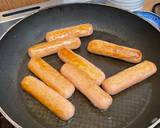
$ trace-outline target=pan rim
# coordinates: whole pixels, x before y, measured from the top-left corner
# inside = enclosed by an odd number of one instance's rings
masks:
[[[0,107],[0,111],[1,113],[5,118],[6,119],[15,127],[18,128],[22,128],[19,124],[14,121],[9,115],[7,115],[5,111]]]
[[[5,117],[6,120],[8,120],[13,126],[17,128],[23,128],[23,127],[21,127],[18,123],[16,123],[16,121],[13,120],[2,108],[0,105],[0,112]],[[7,29],[7,31],[5,33],[3,33],[3,35],[0,37],[0,42],[3,38],[15,26],[23,20],[26,18],[22,19],[13,24],[15,23]],[[27,17],[26,17],[27,18]]]
[[[40,11],[45,11],[45,10],[57,7],[59,7],[71,5],[93,5],[104,6],[120,10],[128,13],[135,16],[140,19],[144,21],[145,23],[146,21],[148,25],[153,26],[151,27],[155,29],[153,30],[157,30],[160,34],[160,30],[156,29],[156,27],[152,24],[140,17],[133,13],[126,10],[125,10],[118,8],[107,5],[103,3],[99,3],[83,2],[77,2],[73,3],[67,3],[59,5],[56,5],[52,7],[49,7],[45,9],[34,13],[29,16],[25,17],[26,18],[21,19],[8,28],[5,33],[4,32],[2,36],[0,36],[0,42],[5,36],[5,35],[17,25],[22,22],[28,18],[29,18],[34,15],[37,15],[35,14],[42,12]],[[15,121],[5,112],[1,106],[0,107],[0,112],[5,118],[6,119],[15,127],[18,128],[24,128],[21,126]]]

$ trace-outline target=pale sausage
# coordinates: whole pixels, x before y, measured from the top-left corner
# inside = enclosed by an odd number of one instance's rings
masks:
[[[28,64],[28,67],[30,71],[31,71],[38,77],[47,85],[52,88],[56,91],[61,95],[66,98],[69,98],[73,93],[75,89],[73,84],[65,78],[55,69],[50,65],[42,59],[40,58],[31,58],[31,59]]]
[[[50,88],[41,81],[38,79],[32,76],[26,76],[21,82],[21,86],[24,90],[30,94],[41,103],[45,106],[56,115],[61,119],[63,120],[67,120],[71,118],[74,114],[75,110],[75,108],[70,102],[55,91],[54,90]]]
[[[112,103],[112,99],[110,95],[108,94],[98,86],[95,83],[86,73],[74,66],[70,64],[64,64],[61,69],[61,73],[73,83],[75,87],[91,101],[94,106],[100,109],[107,110]]]
[[[123,60],[128,62],[135,63],[139,63],[142,59],[142,54],[140,50],[132,48],[127,47],[120,45],[114,44],[106,41],[98,40],[91,40],[93,41],[89,42],[87,49],[89,52],[100,55],[112,57],[114,58]]]
[[[70,50],[71,49],[65,48],[61,48],[60,50],[59,48],[58,54],[59,58],[66,63],[70,63],[70,64],[74,65],[79,68],[85,72],[95,81],[97,85],[100,85],[105,78],[105,74],[97,67],[87,60],[79,55]]]
[[[103,89],[107,92],[112,95],[114,95],[128,88],[133,85],[138,83],[149,77],[155,73],[156,73],[157,69],[155,64],[149,61],[144,61],[134,66],[124,70],[110,77],[105,80],[104,81],[102,84]]]
[[[93,32],[93,26],[90,24],[80,24],[80,25],[69,27],[56,30],[54,30],[50,32],[49,31],[46,35],[46,40],[49,41],[60,40],[64,38],[80,37],[88,36],[92,34]]]
[[[28,49],[28,53],[30,57],[44,57],[52,54],[57,53],[58,49],[62,47],[66,47],[72,49],[76,49],[80,47],[81,43],[80,39],[75,37],[74,38],[59,40],[55,41],[47,42],[40,43],[33,46]]]

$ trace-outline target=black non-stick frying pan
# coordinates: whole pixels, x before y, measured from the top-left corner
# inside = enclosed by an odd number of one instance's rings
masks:
[[[25,19],[16,25],[7,32],[0,42],[0,99],[1,111],[14,125],[23,127],[24,128],[146,128],[149,124],[151,120],[160,116],[160,75],[159,71],[160,59],[160,32],[147,22],[136,16],[128,12],[103,5],[80,3],[82,4],[71,4],[54,7],[37,13]],[[35,43],[43,41],[45,33],[52,30],[80,24],[82,23],[91,23],[94,27],[94,34],[88,37],[82,38],[82,45],[76,52],[86,58],[104,71],[106,76],[110,76],[120,71],[134,65],[129,63],[106,57],[95,55],[87,52],[86,47],[89,41],[93,39],[100,39],[139,49],[143,52],[143,60],[149,60],[154,62],[158,68],[158,72],[148,79],[120,93],[113,97],[114,101],[112,106],[106,111],[101,111],[94,107],[80,92],[76,91],[73,96],[69,99],[75,106],[76,112],[73,118],[67,122],[62,121],[59,119],[52,113],[20,88],[20,82],[23,77],[31,73],[27,69],[27,64],[29,60],[27,53],[27,49]],[[59,69],[63,64],[56,55],[43,58],[50,64]]]

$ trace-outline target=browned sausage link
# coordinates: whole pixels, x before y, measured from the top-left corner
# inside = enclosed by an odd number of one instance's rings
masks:
[[[156,73],[157,69],[155,64],[149,61],[145,61],[141,62],[141,63],[129,68],[122,71],[108,78],[103,82],[102,86],[106,92],[107,92],[112,95],[114,95],[120,92],[125,89],[126,89],[135,84],[140,82],[149,77],[155,73]]]
[[[124,46],[118,45],[111,43],[110,43],[106,41],[98,40],[94,40],[90,42],[89,43],[87,48],[89,52],[100,55],[107,56],[123,60],[128,62],[135,63],[139,63],[142,59],[142,55],[141,51],[136,49],[130,48]]]
[[[57,53],[58,49],[62,47],[66,47],[72,49],[76,49],[80,47],[81,43],[80,39],[75,37],[73,38],[60,40],[49,42],[45,42],[37,44],[33,46],[28,49],[28,53],[30,57],[44,57],[52,54]]]
[[[58,55],[60,59],[66,63],[69,63],[74,65],[79,68],[85,72],[95,81],[97,85],[100,85],[105,78],[105,74],[98,68],[90,62],[84,58],[70,50],[71,49],[66,48],[62,48],[58,51]]]
[[[69,98],[73,93],[75,89],[73,84],[65,78],[55,69],[50,65],[42,59],[40,58],[31,58],[31,59],[28,64],[28,68],[37,76],[44,82],[45,82],[45,84],[52,88],[56,91],[61,95],[66,98]]]
[[[74,114],[75,110],[74,106],[67,100],[55,91],[54,90],[50,88],[41,81],[34,77],[30,76],[26,76],[21,82],[21,86],[23,89],[34,97],[45,106],[56,115],[61,119],[63,120],[67,120],[71,118]]]
[[[80,37],[88,36],[92,34],[93,32],[93,26],[90,24],[80,24],[80,25],[69,27],[62,29],[55,30],[47,33],[46,36],[46,40],[48,41],[52,41],[61,39],[65,38]]]
[[[86,73],[74,66],[70,64],[64,64],[61,69],[61,73],[72,82],[79,91],[83,94],[92,102],[94,106],[100,109],[104,109],[105,110],[109,108],[109,107],[112,103],[112,99],[110,95],[109,95],[98,86],[95,83]]]

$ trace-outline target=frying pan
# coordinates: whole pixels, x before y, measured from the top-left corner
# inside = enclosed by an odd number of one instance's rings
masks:
[[[47,9],[37,13],[23,20],[10,29],[3,37],[0,42],[0,82],[1,80],[0,89],[0,102],[2,114],[13,123],[16,127],[31,128],[107,128],[143,128],[147,127],[152,119],[159,117],[160,113],[160,91],[159,66],[160,62],[159,58],[160,54],[159,50],[160,48],[160,32],[157,30],[150,24],[135,15],[125,11],[111,7],[103,5],[84,3],[77,3],[75,4],[68,4]],[[95,108],[82,94],[77,91],[74,94],[69,100],[75,105],[76,111],[75,116],[70,120],[66,122],[59,119],[52,113],[20,88],[20,82],[23,77],[31,73],[27,69],[27,64],[29,60],[27,53],[27,49],[35,43],[43,41],[45,33],[51,30],[76,25],[83,23],[91,23],[94,27],[94,34],[88,37],[82,38],[82,46],[78,49],[74,51],[86,58],[104,71],[107,77],[133,65],[122,61],[106,57],[91,54],[87,52],[86,47],[89,41],[93,39],[100,39],[131,47],[140,49],[143,53],[143,60],[149,60],[154,62],[158,67],[158,71],[155,75],[144,81],[114,96],[113,97],[114,101],[112,106],[106,111],[101,111]],[[57,55],[52,55],[44,58],[45,60],[59,70],[63,63],[58,59]]]

